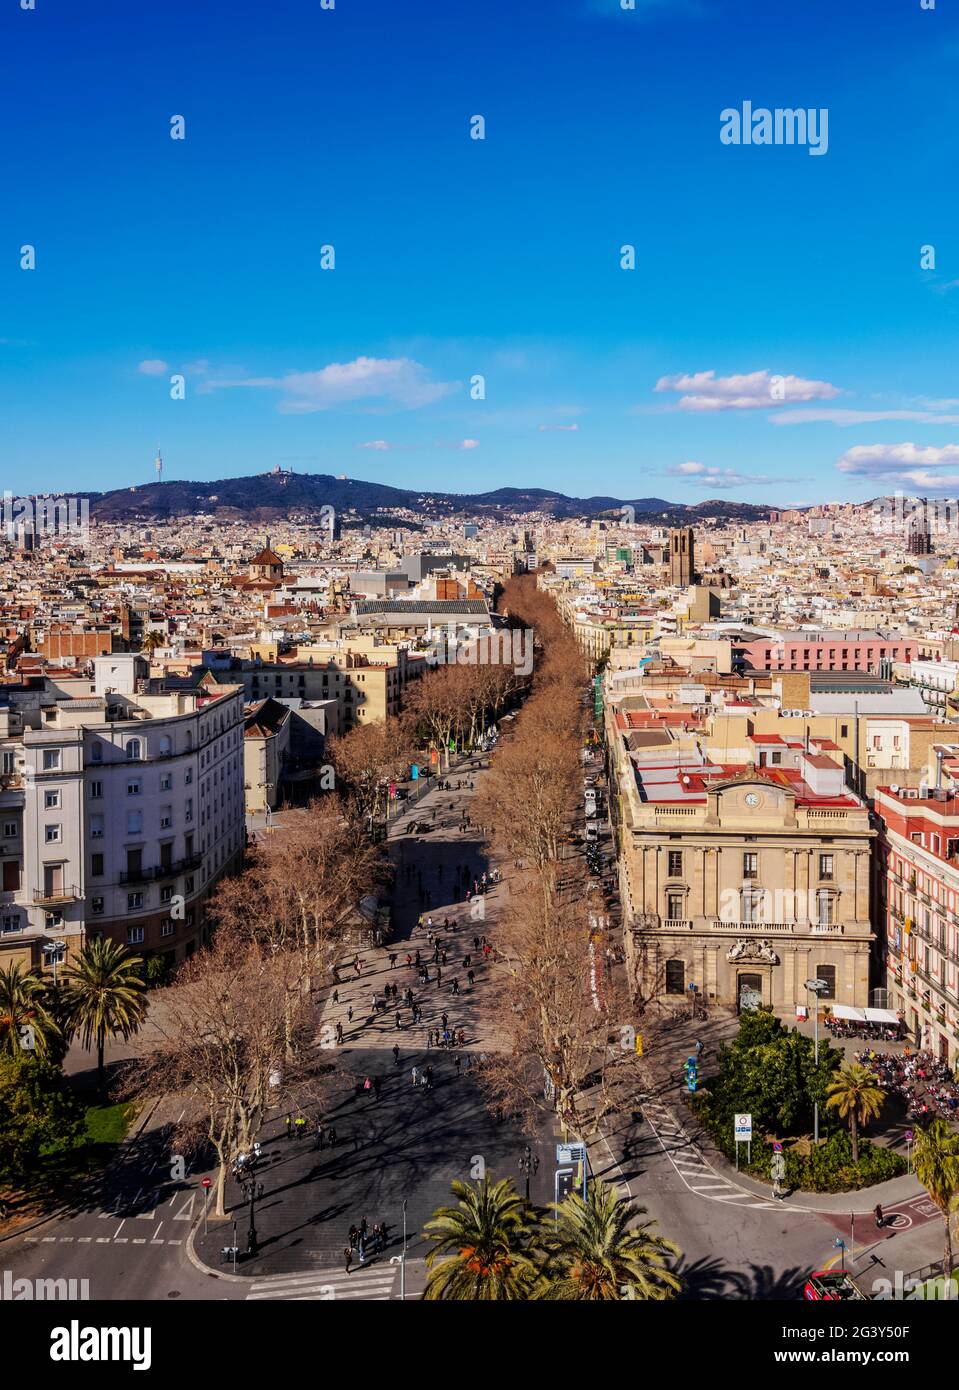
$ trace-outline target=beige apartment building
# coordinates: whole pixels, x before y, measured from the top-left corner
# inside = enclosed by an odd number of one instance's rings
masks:
[[[717,762],[667,749],[633,757],[628,750],[629,717],[614,710],[607,713],[607,735],[612,765],[611,800],[620,845],[620,881],[631,988],[640,998],[680,1002],[693,988],[702,1000],[734,1008],[761,1002],[785,1013],[810,1002],[804,981],[815,976],[827,982],[825,1000],[865,1007],[870,1001],[870,848],[874,835],[865,804],[845,787],[842,765],[826,752],[803,750],[792,767]]]

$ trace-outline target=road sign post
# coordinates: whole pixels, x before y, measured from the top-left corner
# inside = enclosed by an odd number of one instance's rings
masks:
[[[734,1134],[736,1158],[736,1170],[739,1170],[739,1146],[742,1142],[747,1144],[747,1165],[751,1162],[752,1117],[750,1112],[735,1113],[734,1120]]]
[[[211,1192],[211,1179],[207,1177],[202,1179],[202,1186],[205,1192],[204,1221],[204,1237],[206,1237],[208,1230],[208,1211]]]

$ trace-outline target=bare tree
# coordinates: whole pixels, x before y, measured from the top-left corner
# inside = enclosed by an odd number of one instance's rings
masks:
[[[284,812],[282,829],[256,842],[247,871],[237,877],[220,883],[210,908],[217,923],[240,935],[258,939],[279,950],[295,948],[299,952],[304,974],[329,978],[349,920],[361,899],[386,881],[389,870],[382,848],[372,845],[346,804],[333,796],[317,799],[304,809]]]
[[[187,1153],[209,1143],[217,1156],[216,1215],[224,1216],[226,1176],[237,1155],[250,1149],[270,1109],[324,1104],[334,1075],[330,1055],[313,1049],[316,1021],[309,991],[297,988],[296,955],[272,951],[220,929],[210,950],[198,953],[181,967],[155,1018],[148,1050],[125,1070],[123,1089],[130,1095],[153,1098],[173,1093],[183,1098],[187,1111],[175,1138]]]
[[[329,746],[339,788],[352,806],[354,814],[364,820],[374,817],[389,782],[401,779],[407,775],[413,750],[407,719],[394,719],[358,725],[346,734],[331,740]]]

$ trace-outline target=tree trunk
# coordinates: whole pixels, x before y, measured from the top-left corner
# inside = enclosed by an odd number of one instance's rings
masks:
[[[97,1045],[97,1054],[98,1086],[101,1091],[104,1085],[105,1069],[104,1055],[105,1051],[105,1039],[102,1034],[98,1036]]]
[[[225,1218],[225,1199],[226,1165],[222,1157],[221,1157],[218,1168],[215,1192],[215,1216],[219,1218]]]
[[[945,1230],[944,1247],[943,1272],[944,1279],[949,1280],[951,1276],[953,1264],[952,1245],[950,1223],[950,1213],[948,1209],[943,1213]]]
[[[859,1159],[858,1131],[856,1114],[853,1110],[850,1114],[850,1126],[852,1153],[852,1160],[854,1164],[858,1164]]]

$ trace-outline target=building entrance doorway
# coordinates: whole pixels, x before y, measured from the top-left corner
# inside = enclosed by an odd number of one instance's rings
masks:
[[[737,978],[737,1013],[755,1009],[762,1005],[762,976],[758,974],[746,974],[740,973]]]

